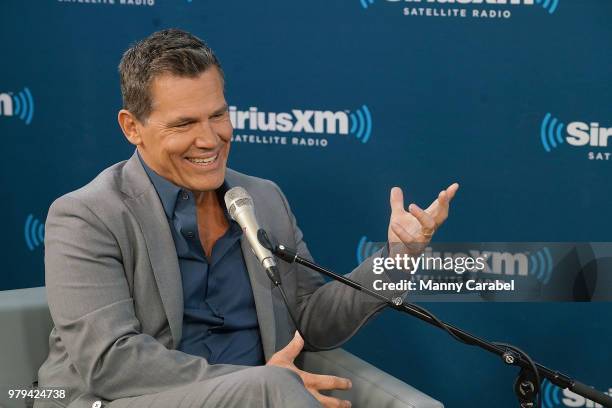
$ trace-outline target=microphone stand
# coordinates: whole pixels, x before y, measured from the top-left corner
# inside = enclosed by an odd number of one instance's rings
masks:
[[[466,344],[476,346],[500,357],[505,364],[520,367],[521,369],[514,385],[514,390],[520,404],[521,408],[532,408],[540,405],[540,376],[546,378],[552,383],[564,389],[568,389],[607,408],[612,408],[612,397],[586,385],[564,374],[534,362],[521,350],[509,344],[489,342],[447,323],[441,321],[425,309],[414,304],[407,303],[400,297],[388,298],[370,289],[351,279],[331,271],[307,259],[300,257],[297,252],[281,244],[272,246],[264,230],[260,230],[258,236],[260,243],[285,262],[300,264],[364,293],[381,301],[393,309],[408,314],[439,328],[443,329],[456,339]]]

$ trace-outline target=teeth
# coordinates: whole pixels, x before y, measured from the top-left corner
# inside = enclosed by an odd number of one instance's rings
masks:
[[[188,158],[189,161],[196,164],[209,164],[215,161],[216,160],[218,155],[215,155],[215,156],[205,159],[192,158]]]

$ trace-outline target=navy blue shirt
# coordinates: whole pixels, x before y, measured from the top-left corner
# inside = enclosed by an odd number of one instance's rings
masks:
[[[184,307],[182,339],[177,349],[186,353],[203,357],[211,364],[262,365],[264,361],[260,335],[253,294],[240,243],[242,232],[240,226],[225,213],[230,226],[224,235],[217,240],[208,259],[205,254],[199,237],[194,194],[190,191],[177,186],[159,175],[149,168],[139,155],[141,162],[160,198],[172,233],[178,258],[183,287]],[[217,192],[221,204],[228,186],[225,182]]]

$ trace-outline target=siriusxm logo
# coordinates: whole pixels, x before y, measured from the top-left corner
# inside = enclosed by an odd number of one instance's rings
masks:
[[[486,259],[486,263],[480,272],[485,273],[510,276],[531,276],[543,284],[548,284],[552,276],[554,267],[554,261],[549,247],[543,247],[535,251],[525,251],[519,252],[484,250],[480,249],[467,249],[462,252],[446,251],[434,251],[431,246],[424,249],[423,256],[431,258],[441,257],[444,258],[464,258],[469,257]],[[360,264],[383,247],[386,243],[375,242],[368,240],[367,236],[362,236],[357,245],[356,250],[356,256],[357,264]]]
[[[543,405],[544,408],[556,408],[573,407],[596,408],[602,407],[603,406],[585,398],[567,389],[561,389],[546,379],[545,378],[542,382],[541,392]],[[607,393],[608,395],[612,395],[612,388],[610,388]]]
[[[25,122],[26,126],[30,124],[33,118],[34,110],[34,101],[31,92],[26,86],[23,90],[15,94],[11,92],[4,93],[0,93],[0,116],[12,117],[14,116]]]
[[[384,3],[400,3],[410,7],[404,7],[404,15],[416,16],[455,17],[468,17],[467,9],[444,9],[428,7],[426,6],[506,6],[510,5],[517,6],[532,6],[536,4],[540,6],[550,14],[554,14],[559,5],[560,0],[385,0]],[[490,12],[486,10],[472,10],[471,17],[492,18],[508,18],[512,15],[509,10],[502,13]],[[366,9],[373,5],[375,1],[384,2],[381,0],[359,0],[361,7]]]
[[[256,107],[251,107],[247,110],[240,110],[235,106],[229,106],[230,119],[235,130],[239,131],[270,132],[285,134],[289,133],[305,135],[310,134],[317,135],[346,135],[351,136],[363,143],[367,143],[372,137],[373,122],[371,112],[367,105],[363,105],[352,111],[308,110],[294,109],[284,112],[265,112]],[[287,144],[287,138],[283,136],[275,136],[269,140],[277,140],[276,144]],[[239,142],[247,140],[242,136],[238,135],[234,138]],[[326,147],[327,139],[316,141]],[[290,144],[300,144],[292,143],[303,139],[293,137]]]
[[[541,122],[539,138],[544,150],[548,153],[557,148],[565,144],[576,147],[583,147],[587,146],[594,147],[608,147],[608,140],[612,134],[612,128],[607,128],[602,126],[597,122],[590,122],[574,121],[566,125],[550,113],[547,113]],[[610,152],[590,152],[588,157],[592,160],[610,160]]]
[[[56,0],[61,3],[72,4],[77,3],[81,4],[104,5],[115,6],[113,5],[124,6],[155,6],[155,0],[94,0],[96,1],[90,0],[86,1],[80,0]]]
[[[24,235],[26,246],[31,251],[44,244],[44,223],[41,222],[31,214],[28,215],[25,222],[24,229]]]

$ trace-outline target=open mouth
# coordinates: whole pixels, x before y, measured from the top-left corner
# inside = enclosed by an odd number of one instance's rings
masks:
[[[218,152],[217,154],[211,157],[205,158],[186,158],[189,162],[200,167],[205,167],[210,166],[217,162],[219,156]]]

